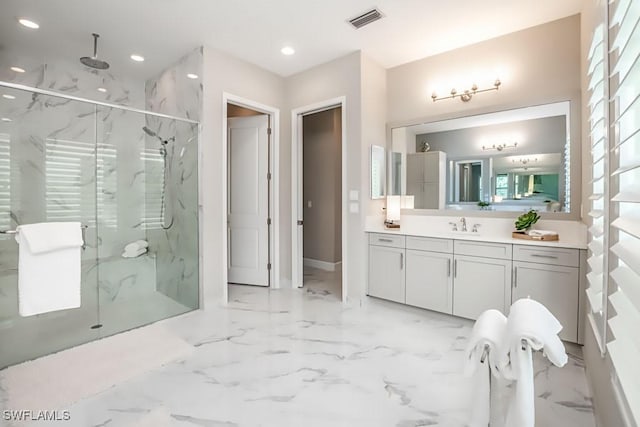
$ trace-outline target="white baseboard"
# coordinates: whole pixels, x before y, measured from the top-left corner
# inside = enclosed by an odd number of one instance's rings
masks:
[[[342,264],[342,260],[334,263],[328,262],[307,258],[303,258],[303,265],[327,271],[335,271],[337,266]]]

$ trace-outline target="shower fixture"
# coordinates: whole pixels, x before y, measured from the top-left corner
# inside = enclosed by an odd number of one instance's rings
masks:
[[[167,165],[167,156],[168,152],[166,146],[171,142],[175,142],[175,136],[168,139],[161,138],[157,133],[146,126],[143,126],[142,129],[147,135],[160,141],[161,147],[159,150],[163,160],[163,180],[160,213],[160,217],[162,221],[161,227],[165,230],[169,229],[173,226],[174,220],[173,214],[171,217],[171,221],[167,226],[165,223],[164,216],[166,212],[166,202],[165,197],[167,181],[171,174],[170,170],[171,166],[172,156],[170,156],[169,163]],[[172,152],[173,154],[173,147]]]
[[[99,60],[97,54],[97,43],[99,35],[95,33],[92,34],[94,41],[94,53],[92,57],[81,57],[80,59],[81,63],[87,66],[92,68],[101,70],[105,70],[109,68],[109,63],[105,61]]]

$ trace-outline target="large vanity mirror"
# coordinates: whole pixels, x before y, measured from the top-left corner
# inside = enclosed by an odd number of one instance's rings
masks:
[[[519,211],[533,209],[543,212],[570,212],[570,101],[556,103],[401,127],[392,128],[389,167],[389,193],[396,195],[413,195],[416,209]]]

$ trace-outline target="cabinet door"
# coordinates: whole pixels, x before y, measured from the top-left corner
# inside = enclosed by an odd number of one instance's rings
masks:
[[[405,261],[405,249],[370,245],[369,248],[369,266],[368,295],[402,303],[405,303],[405,271],[404,267]]]
[[[452,314],[452,270],[453,256],[448,254],[413,250],[406,250],[406,303],[415,306],[445,313]]]
[[[420,183],[424,182],[424,164],[423,155],[420,153],[407,154],[407,178],[407,183]]]
[[[507,314],[511,299],[511,260],[506,260],[464,256],[454,256],[454,262],[453,311],[454,315],[471,319],[476,319],[484,310],[495,309]]]
[[[529,297],[543,304],[559,321],[564,326],[559,335],[561,339],[577,343],[578,332],[579,278],[578,268],[521,262],[514,262],[514,279],[512,295],[512,300]]]

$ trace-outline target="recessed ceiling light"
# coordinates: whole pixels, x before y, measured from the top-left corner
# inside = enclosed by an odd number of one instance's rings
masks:
[[[2,94],[3,98],[12,100],[15,99],[15,96],[8,94]]]
[[[5,117],[4,117],[0,120],[3,122],[11,122],[12,120],[12,119]]]
[[[107,91],[107,89],[102,87],[100,87],[97,89],[99,92],[106,93]]]
[[[129,57],[133,60],[137,62],[142,62],[146,59],[142,56],[137,54],[133,54]]]
[[[286,46],[281,49],[281,53],[288,56],[291,55],[292,55],[296,52],[295,51],[292,47],[288,46]]]
[[[9,68],[11,69],[11,70],[17,73],[25,73],[25,70],[19,67],[14,66]]]
[[[187,77],[190,79],[197,79],[198,77],[198,75],[197,74],[189,73],[188,72]]]
[[[21,18],[17,20],[20,24],[28,28],[33,29],[37,29],[41,26],[35,22],[25,18]]]

